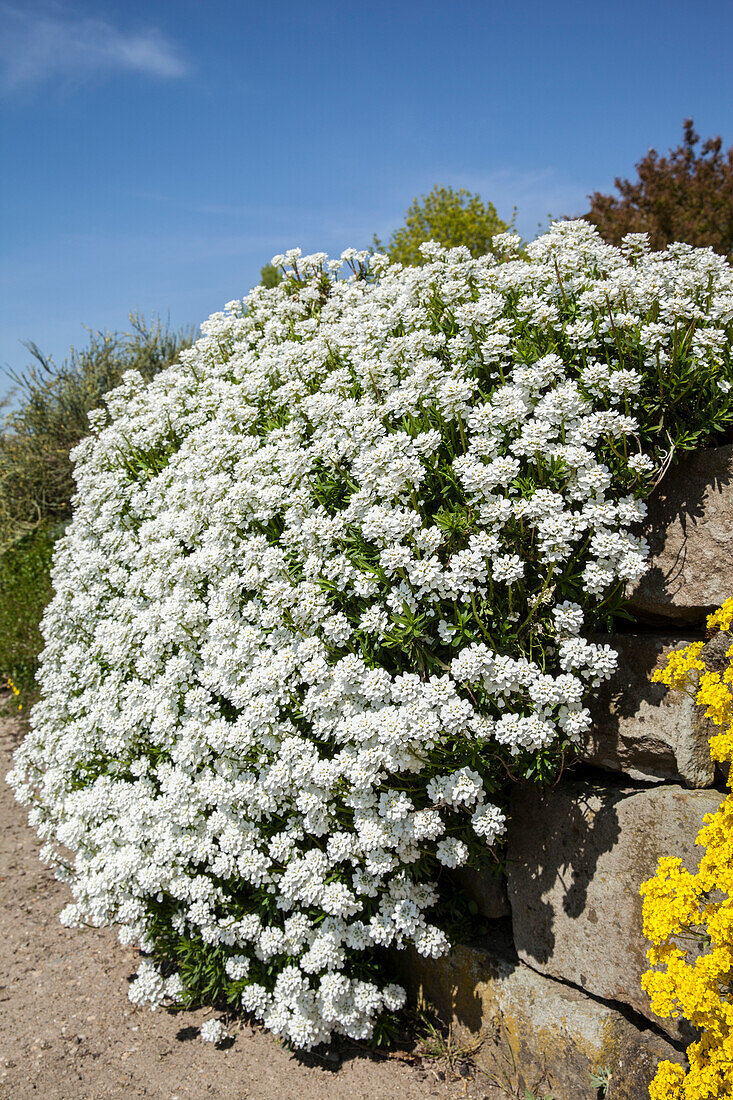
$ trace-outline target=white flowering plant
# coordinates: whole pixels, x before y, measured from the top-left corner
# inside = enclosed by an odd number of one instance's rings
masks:
[[[249,1012],[296,1046],[310,1048],[338,1033],[365,1040],[404,1002],[404,990],[383,978],[383,949],[411,947],[424,956],[440,956],[451,946],[434,914],[440,875],[502,844],[507,786],[514,778],[549,778],[589,728],[588,695],[616,666],[612,647],[586,640],[622,609],[624,588],[644,572],[643,499],[672,449],[696,446],[726,431],[733,420],[730,353],[733,283],[730,266],[711,252],[678,246],[653,254],[638,236],[613,249],[584,222],[559,223],[520,253],[511,234],[495,237],[495,255],[473,260],[466,250],[425,245],[425,265],[409,269],[350,249],[338,261],[292,252],[274,259],[285,278],[212,315],[196,345],[147,385],[133,372],[91,418],[92,435],[77,448],[74,519],[56,550],[53,599],[45,617],[39,701],[10,779],[45,843],[44,854],[73,892],[65,923],[114,924],[147,954],[130,994],[138,1005],[206,1000]]]

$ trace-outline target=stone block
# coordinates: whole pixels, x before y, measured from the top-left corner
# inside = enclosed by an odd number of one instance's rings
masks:
[[[590,707],[594,723],[582,743],[581,759],[595,766],[626,774],[635,780],[648,781],[676,780],[691,788],[704,788],[713,785],[715,772],[709,749],[709,724],[700,710],[688,696],[651,681],[651,672],[665,664],[671,651],[684,647],[691,640],[671,641],[667,636],[655,634],[620,634],[593,640],[609,642],[619,654],[618,669],[612,678],[600,687]]]
[[[648,621],[670,620],[686,623],[700,623],[733,592],[733,444],[686,455],[665,477],[649,499],[644,531],[651,548],[650,569],[630,594],[631,611]]]
[[[577,990],[542,975],[517,960],[511,961],[488,947],[457,946],[449,957],[425,960],[413,951],[396,956],[402,979],[418,1004],[434,1006],[458,1039],[480,1036],[483,1041],[474,1058],[485,1073],[511,1095],[550,1095],[560,1100],[595,1100],[600,1095],[591,1075],[609,1074],[607,1100],[648,1100],[648,1087],[660,1059],[684,1063],[684,1056],[651,1028],[636,1025],[614,1007],[598,1001]]]
[[[603,787],[571,781],[543,793],[530,786],[519,787],[513,796],[507,851],[508,882],[514,940],[520,958],[536,970],[574,984],[596,996],[626,1004],[653,1021],[672,1037],[689,1042],[694,1036],[687,1022],[655,1017],[639,982],[647,967],[646,942],[642,934],[641,883],[653,875],[660,856],[676,855],[691,872],[697,868],[703,850],[694,844],[705,814],[716,810],[724,796],[713,790],[688,791],[676,785],[642,789]]]

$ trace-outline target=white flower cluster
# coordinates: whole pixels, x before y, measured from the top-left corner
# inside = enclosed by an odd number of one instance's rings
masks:
[[[154,1010],[167,1001],[176,1001],[185,990],[179,974],[175,973],[169,978],[164,978],[153,962],[145,958],[140,965],[136,976],[130,986],[129,993],[129,998],[132,1003],[140,1006],[144,1005]]]
[[[200,1028],[200,1037],[202,1041],[217,1044],[222,1042],[229,1037],[224,1024],[220,1019],[213,1018],[203,1023]]]
[[[147,386],[132,372],[91,419],[95,435],[78,447],[75,515],[54,559],[55,597],[45,616],[40,701],[10,778],[75,899],[64,919],[118,924],[125,939],[155,953],[162,928],[214,954],[245,1009],[300,1047],[312,1047],[337,1032],[365,1039],[380,1013],[400,1007],[404,991],[369,979],[373,948],[411,946],[436,957],[449,949],[446,935],[425,916],[436,900],[435,869],[456,867],[505,833],[505,814],[490,799],[503,766],[578,740],[590,724],[584,698],[615,667],[613,651],[579,637],[588,608],[602,607],[644,571],[645,543],[632,531],[645,512],[637,499],[646,473],[632,410],[641,375],[617,358],[618,331],[639,329],[650,308],[666,320],[702,300],[709,330],[731,299],[730,282],[711,253],[623,251],[606,246],[586,223],[568,221],[505,262],[427,245],[425,266],[408,269],[350,251],[339,261],[288,253],[289,275],[273,290],[258,289],[209,319],[197,344]],[[145,962],[130,996],[153,1006],[180,989]],[[651,355],[665,353],[657,329],[645,333]]]

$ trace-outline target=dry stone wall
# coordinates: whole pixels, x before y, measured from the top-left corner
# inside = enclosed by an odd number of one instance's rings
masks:
[[[686,1022],[655,1017],[639,982],[646,966],[639,885],[651,876],[661,855],[678,855],[692,872],[702,853],[694,843],[705,814],[716,810],[725,792],[724,777],[713,768],[708,751],[709,725],[693,702],[649,681],[672,649],[705,637],[705,617],[733,593],[733,445],[692,455],[673,469],[651,498],[645,533],[651,548],[651,571],[630,595],[636,626],[611,640],[620,655],[618,671],[594,703],[594,724],[579,759],[553,789],[541,793],[529,784],[515,789],[509,827],[506,880],[494,873],[463,872],[455,886],[474,900],[489,932],[477,943],[459,945],[446,959],[426,960],[414,955],[402,960],[403,977],[415,996],[434,1005],[457,1032],[483,1037],[478,1059],[496,1080],[556,1100],[645,1100],[659,1059],[684,1062],[684,1050],[694,1035]],[[710,668],[719,661],[720,639],[713,639],[702,652]]]
[[[612,644],[619,656],[617,672],[602,687],[592,707],[593,725],[583,747],[582,758],[587,764],[622,774],[635,782],[678,782],[693,789],[711,787],[716,775],[708,747],[710,732],[709,725],[691,699],[650,680],[652,673],[667,662],[670,653],[698,639],[688,630],[677,639],[661,633],[637,633],[594,639]]]
[[[673,1038],[692,1039],[676,1020],[659,1018],[650,1013],[648,997],[641,990],[641,976],[647,968],[644,942],[641,936],[642,904],[638,885],[653,875],[660,855],[675,853],[692,870],[697,868],[701,851],[693,842],[706,813],[715,812],[723,796],[714,790],[690,791],[676,785],[640,789],[570,781],[540,796],[535,789],[517,792],[516,803],[521,805],[521,813],[515,815],[507,856],[509,892],[515,945],[520,959],[542,973],[565,980],[602,999],[621,1002],[652,1021]],[[543,832],[538,835],[536,822],[544,822]]]
[[[733,544],[731,521],[731,506],[733,502],[733,444],[714,449],[698,452],[686,458],[665,478],[650,499],[646,530],[651,552],[650,568],[631,595],[631,608],[641,619],[700,625],[710,613],[731,595],[730,582],[733,569]]]

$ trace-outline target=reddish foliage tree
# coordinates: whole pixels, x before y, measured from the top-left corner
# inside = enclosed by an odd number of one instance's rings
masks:
[[[652,148],[637,164],[638,179],[634,181],[618,178],[613,181],[620,195],[606,195],[599,192],[590,195],[591,209],[584,217],[597,226],[603,238],[617,246],[625,234],[631,232],[648,232],[652,249],[661,249],[676,239],[697,246],[710,246],[717,252],[733,260],[733,146],[723,153],[721,136],[707,138],[698,153],[695,148],[700,139],[694,128],[693,119],[683,121],[683,142],[663,157]]]

